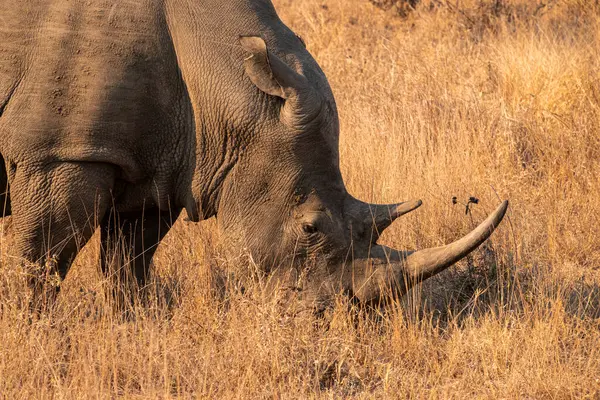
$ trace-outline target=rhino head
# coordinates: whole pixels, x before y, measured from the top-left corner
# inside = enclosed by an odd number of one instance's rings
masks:
[[[465,237],[447,246],[416,251],[399,251],[376,243],[382,232],[397,218],[420,207],[420,200],[389,204],[372,204],[360,201],[347,193],[339,168],[338,145],[339,122],[333,98],[325,95],[301,73],[267,50],[264,40],[258,37],[241,37],[240,42],[247,55],[244,62],[245,73],[261,95],[257,108],[270,111],[269,118],[256,122],[260,135],[239,157],[237,164],[223,186],[217,214],[220,229],[239,242],[267,272],[283,278],[306,299],[319,303],[326,302],[336,293],[345,293],[364,302],[374,301],[382,295],[382,288],[390,288],[398,295],[402,295],[414,285],[440,272],[465,256],[488,238],[502,219],[509,204],[505,200],[483,223]]]

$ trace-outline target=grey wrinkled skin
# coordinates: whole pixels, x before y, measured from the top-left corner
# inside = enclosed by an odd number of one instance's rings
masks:
[[[249,252],[264,270],[286,278],[308,301],[325,302],[335,293],[345,293],[367,302],[378,298],[384,285],[401,294],[418,282],[448,267],[483,242],[500,222],[508,206],[506,201],[472,233],[447,247],[402,253],[376,244],[379,234],[397,217],[420,206],[420,201],[387,205],[366,204],[350,196],[340,175],[338,146],[339,124],[335,102],[326,78],[300,39],[280,21],[271,3],[265,0],[3,0],[0,4],[0,152],[3,159],[0,184],[10,189],[0,197],[7,214],[13,214],[17,255],[33,263],[55,255],[60,276],[64,278],[77,251],[100,227],[104,250],[117,233],[124,234],[134,261],[132,267],[139,283],[143,285],[154,249],[180,211],[185,209],[193,222],[216,216],[221,230],[231,239],[232,247]]]

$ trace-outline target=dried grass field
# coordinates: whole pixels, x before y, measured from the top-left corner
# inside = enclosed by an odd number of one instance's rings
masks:
[[[503,0],[423,1],[413,10],[377,8],[366,0],[275,0],[281,18],[301,35],[330,80],[340,111],[342,172],[350,192],[367,201],[384,202],[421,198],[425,204],[390,227],[381,241],[399,248],[415,249],[447,243],[467,233],[505,198],[511,200],[508,216],[490,240],[472,255],[383,310],[364,310],[343,298],[322,316],[282,307],[277,297],[265,296],[262,278],[240,280],[242,264],[221,256],[222,243],[211,220],[198,224],[178,222],[157,253],[151,300],[134,308],[132,318],[121,319],[113,312],[99,268],[99,245],[96,237],[77,258],[56,305],[33,322],[23,302],[28,290],[16,262],[7,255],[10,244],[10,221],[5,218],[0,248],[0,398],[330,398],[520,398],[529,399],[600,398],[600,5],[594,0]],[[473,195],[480,203],[465,205]]]

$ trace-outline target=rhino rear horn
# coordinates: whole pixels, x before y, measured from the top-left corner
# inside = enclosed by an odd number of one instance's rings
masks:
[[[297,72],[278,57],[267,50],[266,42],[260,37],[256,36],[240,36],[239,40],[243,49],[249,53],[244,62],[245,71],[249,78],[256,87],[267,94],[286,100],[286,105],[293,105],[292,109],[302,117],[314,117],[321,106],[320,98],[308,81],[305,76]]]
[[[354,220],[362,227],[359,228],[361,232],[371,232],[370,238],[373,243],[377,241],[385,229],[389,227],[397,218],[418,208],[422,205],[422,200],[415,200],[391,204],[375,204],[363,202],[349,196],[349,202],[344,206],[348,214],[353,216]]]
[[[375,240],[382,234],[384,230],[390,226],[395,219],[416,209],[422,205],[422,200],[414,200],[405,202],[393,204],[369,204],[369,214],[367,217],[365,222],[367,225],[372,224],[373,228],[375,228],[374,237]]]

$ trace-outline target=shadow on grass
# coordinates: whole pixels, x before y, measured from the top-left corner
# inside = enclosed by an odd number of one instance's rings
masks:
[[[577,279],[568,279],[563,276],[555,276],[546,264],[533,264],[517,265],[511,254],[500,257],[494,250],[491,244],[487,243],[470,255],[462,262],[411,290],[402,301],[402,309],[409,320],[416,322],[428,319],[437,327],[444,328],[451,324],[461,327],[467,319],[479,319],[491,314],[497,317],[525,318],[532,313],[543,316],[550,315],[558,304],[562,307],[567,317],[591,321],[600,319],[600,284],[582,276]]]

